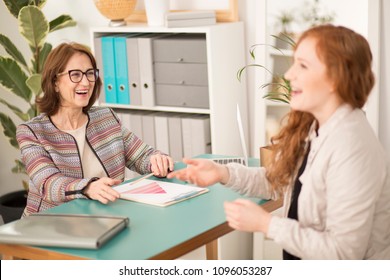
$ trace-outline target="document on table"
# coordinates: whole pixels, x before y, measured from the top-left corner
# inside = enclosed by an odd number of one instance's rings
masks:
[[[163,207],[174,204],[187,199],[200,195],[209,191],[207,188],[202,188],[191,185],[187,185],[168,182],[149,180],[145,179],[140,181],[132,182],[125,182],[121,184],[114,187],[113,188],[120,193],[120,198],[133,201],[154,205]]]

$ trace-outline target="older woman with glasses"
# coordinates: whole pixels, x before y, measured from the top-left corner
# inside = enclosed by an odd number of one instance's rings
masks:
[[[110,108],[92,107],[100,94],[101,82],[95,59],[89,49],[82,45],[75,43],[63,43],[51,51],[47,58],[42,74],[42,89],[44,94],[37,98],[36,102],[41,114],[27,122],[17,126],[17,138],[20,148],[23,162],[29,177],[29,189],[27,205],[23,216],[42,211],[71,200],[78,198],[87,198],[97,200],[105,204],[119,198],[119,194],[111,187],[123,181],[126,167],[143,175],[151,172],[156,176],[165,177],[169,171],[173,171],[173,161],[170,157],[148,145],[122,125],[118,117]]]

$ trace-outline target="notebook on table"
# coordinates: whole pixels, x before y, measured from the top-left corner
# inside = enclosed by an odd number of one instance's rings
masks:
[[[203,188],[187,184],[179,184],[170,182],[149,180],[149,179],[143,179],[129,182],[123,182],[122,184],[112,187],[120,193],[120,198],[123,199],[148,204],[163,207],[171,205],[203,194],[209,191],[207,188]]]
[[[0,243],[11,244],[20,244],[36,246],[46,246],[74,248],[93,249],[99,248],[119,232],[128,226],[129,222],[129,217],[113,216],[104,216],[76,214],[51,214],[37,213],[4,225],[0,226]]]
[[[234,162],[248,166],[248,154],[247,150],[245,134],[244,133],[242,120],[240,110],[238,104],[237,105],[237,114],[236,118],[239,131],[240,141],[242,149],[243,155],[242,157],[232,157],[214,158],[210,160],[212,160],[220,164],[225,164]]]

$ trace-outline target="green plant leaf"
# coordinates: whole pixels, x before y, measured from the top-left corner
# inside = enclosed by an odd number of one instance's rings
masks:
[[[10,58],[0,57],[0,83],[6,88],[18,96],[22,98],[27,102],[30,102],[32,95],[31,91],[26,84],[27,76],[16,61]]]
[[[262,97],[268,100],[280,102],[288,104],[290,103],[289,99],[283,98],[285,97],[280,97],[276,96],[271,93],[265,95]]]
[[[19,148],[18,144],[16,140],[16,127],[14,123],[11,118],[3,113],[0,112],[0,121],[2,125],[4,131],[4,135],[8,138],[11,145],[16,148]]]
[[[19,22],[19,30],[21,34],[27,41],[33,51],[42,48],[46,39],[47,35],[49,31],[49,24],[41,10],[37,7],[33,6],[26,6],[28,7],[23,7],[20,11],[18,18]]]
[[[26,189],[27,193],[29,189],[29,185],[27,181],[26,180],[22,180],[22,184],[25,191]]]
[[[258,67],[263,69],[267,71],[272,77],[272,82],[262,84],[259,88],[263,89],[266,88],[270,88],[270,90],[262,97],[269,100],[281,102],[289,104],[291,96],[291,89],[290,82],[284,78],[284,75],[280,75],[276,73],[271,72],[266,66],[259,64],[254,63],[245,66],[239,69],[237,73],[237,78],[240,82],[244,71],[249,67]],[[265,46],[273,48],[279,52],[283,56],[287,58],[289,57],[283,51],[283,50],[273,45],[267,44],[255,44],[250,47],[249,52],[253,60],[257,59],[256,58],[255,53],[256,48],[260,46]],[[270,35],[279,40],[286,42],[293,47],[295,47],[295,40],[286,34],[282,33],[278,35]],[[291,63],[290,58],[286,62]]]
[[[36,104],[35,104],[31,105],[31,106],[26,115],[28,119],[26,120],[29,120],[38,115],[38,110]]]
[[[243,72],[246,68],[253,67],[257,67],[261,68],[265,70],[272,75],[274,74],[268,69],[264,66],[259,64],[250,64],[248,65],[247,65],[238,70],[237,74],[237,78],[240,82],[241,80],[241,79]]]
[[[288,34],[282,32],[278,35],[271,35],[271,37],[274,37],[276,39],[286,43],[292,47],[293,49],[296,45],[296,44],[295,40],[288,35]]]
[[[23,163],[20,160],[16,159],[15,161],[15,165],[12,169],[12,173],[26,173],[25,167]]]
[[[67,27],[76,26],[77,24],[77,22],[72,19],[69,15],[62,15],[51,21],[50,22],[50,28],[49,32],[51,32],[62,29]]]
[[[20,9],[28,5],[30,5],[29,4],[31,0],[4,0],[4,2],[7,8],[12,15],[16,18],[18,18],[19,13]]]
[[[37,73],[41,73],[45,62],[48,55],[52,49],[52,45],[48,43],[45,43],[43,47],[43,48],[36,50],[32,51],[37,54],[37,56],[32,59],[31,64],[32,62],[32,68],[33,66],[32,72]],[[37,57],[38,60],[36,61],[36,57]]]
[[[17,107],[11,104],[4,100],[5,99],[0,98],[0,103],[4,104],[6,106],[11,110],[12,110],[14,114],[18,116],[21,120],[26,121],[30,119],[30,116],[28,114],[24,113]]]
[[[35,6],[37,6],[42,9],[46,3],[48,1],[46,0],[33,0]]]
[[[22,54],[21,53],[12,42],[9,38],[2,34],[0,34],[0,43],[4,48],[7,53],[16,61],[22,65],[27,71],[28,69],[28,67],[26,62]]]
[[[41,87],[41,83],[42,75],[40,74],[33,74],[33,75],[29,77],[26,81],[26,83],[27,85],[35,96],[39,95],[42,91]]]

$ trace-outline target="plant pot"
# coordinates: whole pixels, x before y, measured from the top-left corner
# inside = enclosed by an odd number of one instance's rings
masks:
[[[267,167],[270,163],[273,155],[271,154],[273,153],[272,148],[271,146],[262,146],[264,147],[260,147],[260,166],[265,167]]]
[[[4,223],[8,223],[21,218],[23,212],[27,202],[27,192],[24,190],[20,190],[22,191],[17,191],[9,193],[6,194],[0,197],[0,215],[1,215],[4,222]]]

